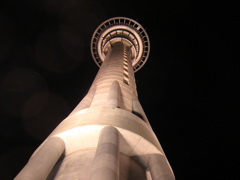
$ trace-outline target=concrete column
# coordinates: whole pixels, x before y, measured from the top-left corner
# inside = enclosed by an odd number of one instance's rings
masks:
[[[175,178],[168,162],[165,156],[159,154],[150,155],[150,156],[148,160],[148,167],[150,171],[152,179],[153,180],[175,180]]]
[[[150,125],[150,124],[142,107],[136,95],[133,93],[133,108],[132,113],[136,115],[142,119],[147,123]]]
[[[49,139],[48,139],[38,151],[30,158],[28,162],[15,178],[15,180],[45,180],[48,176],[54,166],[63,152],[65,148],[65,145],[62,139],[57,137],[53,137]]]
[[[120,90],[118,81],[114,81],[111,86],[109,92],[107,101],[106,106],[115,108],[119,107],[119,92]]]
[[[93,169],[89,179],[92,180],[118,180],[119,178],[119,133],[117,129],[111,126],[108,126],[103,128],[100,135],[98,144],[93,164]]]

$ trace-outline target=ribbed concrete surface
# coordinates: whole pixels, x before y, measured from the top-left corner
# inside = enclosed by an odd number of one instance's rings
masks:
[[[136,85],[131,60],[131,49],[122,42],[118,42],[112,45],[88,93],[68,117],[59,124],[56,128],[35,152],[29,162],[16,178],[17,180],[44,179],[48,176],[48,179],[67,180],[84,180],[88,179],[93,180],[128,180],[132,179],[143,180],[150,180],[165,179],[174,180],[174,176],[163,150],[154,133],[137,97]],[[32,167],[40,170],[37,173]],[[43,162],[44,158],[48,160]],[[56,151],[56,154],[51,153]]]
[[[132,94],[135,93],[136,95],[136,87],[134,79],[134,74],[131,66],[129,67],[130,56],[130,52],[129,48],[125,47],[123,43],[120,42],[113,45],[112,48],[106,57],[106,58],[99,71],[92,85],[92,87],[96,87],[96,93],[91,104],[91,107],[102,106],[106,103],[106,102],[111,85],[114,81],[118,81],[120,86],[121,91],[120,92],[121,94],[119,103],[119,107],[126,110],[131,111],[132,111]],[[125,79],[127,79],[128,84],[124,83],[124,75],[124,69],[126,69],[128,78],[125,77]],[[124,65],[124,61],[125,59],[126,63]]]

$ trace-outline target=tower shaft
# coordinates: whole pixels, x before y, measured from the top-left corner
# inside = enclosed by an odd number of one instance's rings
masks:
[[[16,180],[37,180],[49,179],[65,180],[70,179],[87,180],[135,180],[174,180],[174,175],[161,146],[151,127],[149,122],[137,97],[137,93],[134,74],[134,68],[138,67],[134,61],[134,58],[139,56],[135,50],[139,47],[125,38],[129,36],[122,30],[115,33],[109,31],[102,39],[107,39],[105,44],[103,44],[103,60],[100,69],[87,94],[68,117],[62,121],[33,154],[29,161],[22,171],[17,175]],[[115,37],[116,33],[124,38]]]
[[[95,96],[91,104],[92,107],[99,106],[103,106],[106,104],[110,97],[108,97],[109,93],[115,89],[111,89],[112,83],[117,80],[118,88],[118,107],[132,112],[132,93],[136,94],[136,88],[134,74],[130,60],[131,53],[129,48],[122,42],[117,42],[112,44],[110,49],[96,77],[93,83],[91,88],[96,88]]]

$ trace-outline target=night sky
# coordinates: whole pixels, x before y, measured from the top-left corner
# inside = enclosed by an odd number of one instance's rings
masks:
[[[181,180],[227,180],[239,178],[239,160],[237,156],[239,143],[239,93],[237,89],[239,83],[238,74],[239,68],[237,64],[239,60],[236,56],[240,39],[236,32],[240,21],[237,6],[212,1],[168,0],[153,1],[125,0],[118,1],[106,0],[1,0],[0,5],[0,126],[0,180],[12,180],[26,163],[33,152],[56,126],[68,115],[86,94],[98,70],[91,56],[90,49],[91,36],[98,25],[108,18],[119,16],[125,16],[138,21],[146,30],[149,36],[151,44],[151,51],[148,61],[142,69],[136,73],[136,80],[140,101],[175,173],[176,179]]]

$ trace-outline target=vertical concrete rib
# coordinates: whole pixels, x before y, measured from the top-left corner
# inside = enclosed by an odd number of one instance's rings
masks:
[[[151,154],[148,160],[148,167],[150,170],[151,175],[152,179],[153,180],[175,180],[175,178],[168,162],[165,156],[158,154],[153,154],[152,156]]]
[[[37,153],[33,155],[25,166],[15,178],[15,180],[42,180],[46,179],[54,166],[62,154],[65,148],[65,144],[63,140],[61,138],[55,137],[51,137],[53,138],[48,139],[43,145],[37,152]]]
[[[98,144],[94,160],[93,169],[90,178],[90,180],[118,180],[119,178],[119,133],[117,129],[111,126],[108,126],[103,128],[100,135]]]
[[[106,105],[107,107],[111,107],[115,108],[119,107],[119,92],[120,90],[118,81],[114,81],[111,86],[109,92],[107,101]]]
[[[150,124],[144,111],[136,95],[133,93],[133,109],[132,113],[136,115],[142,119],[147,123],[150,125]]]

